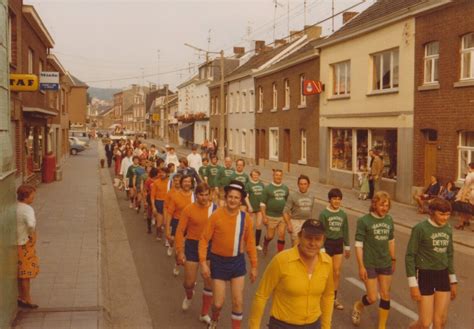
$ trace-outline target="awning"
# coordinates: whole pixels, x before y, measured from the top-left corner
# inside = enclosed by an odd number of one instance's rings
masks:
[[[23,107],[23,112],[30,113],[34,113],[43,114],[51,116],[57,116],[58,114],[54,111],[44,109],[36,107]]]
[[[189,141],[193,141],[194,137],[194,122],[190,123],[186,123],[179,127],[179,136],[185,140]]]

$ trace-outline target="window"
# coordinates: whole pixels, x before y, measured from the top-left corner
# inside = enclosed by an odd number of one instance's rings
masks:
[[[306,130],[302,129],[301,131],[300,129],[300,142],[301,154],[300,161],[306,163],[307,159],[307,145]]]
[[[331,161],[331,168],[335,169],[342,170],[352,171],[352,129],[332,129],[332,140],[331,144],[332,146],[331,150],[332,154]]]
[[[384,168],[382,173],[382,177],[386,178],[395,179],[397,178],[397,131],[393,129],[391,130],[371,130],[371,139],[372,149],[376,149],[379,153],[382,159],[384,164]]]
[[[284,107],[285,109],[289,109],[290,107],[290,86],[289,79],[285,79],[285,84],[284,82],[285,88],[285,103]]]
[[[234,103],[235,99],[234,101],[234,97],[233,93],[230,93],[229,106],[229,113],[233,113]]]
[[[9,63],[12,63],[12,43],[13,33],[12,29],[13,25],[12,22],[12,18],[10,15],[8,18],[8,38],[7,42],[8,56]]]
[[[272,110],[276,110],[278,105],[278,99],[277,88],[276,83],[273,83],[272,86]]]
[[[248,105],[247,93],[245,91],[243,92],[242,93],[242,98],[241,105],[242,103],[242,108],[241,112],[244,113],[247,111]]]
[[[28,52],[28,74],[32,74],[34,73],[33,62],[33,49],[32,51],[29,47]]]
[[[259,86],[258,91],[259,98],[258,101],[258,111],[261,112],[263,111],[263,87]]]
[[[39,64],[38,62],[39,66],[39,72],[38,70],[39,73],[43,72],[43,64],[42,60],[39,60]]]
[[[246,148],[247,140],[246,131],[244,130],[242,130],[241,135],[241,153],[245,154],[246,152]]]
[[[300,104],[298,104],[302,107],[306,106],[306,96],[303,94],[304,86],[305,75],[303,74],[301,75],[300,76]]]
[[[399,84],[399,50],[395,49],[373,55],[373,65],[374,63],[373,72],[373,90],[378,91],[398,88]]]
[[[424,80],[424,84],[434,83],[438,83],[438,74],[439,52],[439,41],[435,41],[427,44],[425,46],[424,71],[425,69]]]
[[[235,133],[234,140],[233,138],[234,142],[234,146],[233,144],[235,152],[236,153],[238,153],[239,149],[239,142],[240,136],[239,129],[236,129],[234,133]]]
[[[470,33],[462,37],[461,58],[461,79],[474,79],[474,33]]]
[[[216,110],[215,105],[215,99],[213,96],[211,99],[211,114],[214,114]]]
[[[278,128],[270,128],[269,131],[270,131],[269,146],[269,159],[272,160],[278,161],[279,155],[279,132]]]
[[[350,95],[350,61],[346,61],[332,65],[333,73],[333,95],[338,96]]]
[[[254,90],[250,90],[249,95],[249,112],[254,112],[255,110],[255,97]]]
[[[229,95],[227,94],[225,94],[225,105],[224,112],[226,115],[229,108],[230,104]]]
[[[467,174],[468,168],[468,164],[474,161],[474,131],[464,132],[460,133],[459,139],[458,154],[459,168],[458,179],[464,180]]]
[[[232,150],[233,148],[233,131],[231,128],[229,131],[228,140],[228,144],[229,150]]]
[[[217,97],[215,97],[215,113],[216,115],[220,113],[221,109],[220,110],[219,98]]]
[[[235,109],[235,113],[239,113],[240,111],[241,104],[240,93],[238,90],[236,93],[235,101],[236,103]]]

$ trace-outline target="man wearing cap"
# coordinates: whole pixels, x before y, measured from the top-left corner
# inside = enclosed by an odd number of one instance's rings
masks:
[[[249,323],[249,329],[260,329],[266,302],[272,296],[271,316],[268,325],[268,329],[294,329],[298,328],[311,329],[330,329],[334,302],[334,287],[332,261],[328,254],[319,252],[325,241],[324,228],[319,220],[309,219],[304,222],[298,235],[299,239],[299,244],[276,255],[268,265],[261,280],[253,301]]]
[[[240,211],[240,206],[246,195],[244,186],[241,182],[233,180],[224,188],[226,205],[217,209],[211,216],[206,229],[199,242],[199,259],[204,279],[211,277],[213,282],[213,301],[211,323],[208,328],[216,328],[225,297],[226,283],[230,281],[232,296],[232,329],[240,329],[243,316],[243,299],[244,281],[246,270],[244,251],[246,250],[251,264],[250,281],[255,282],[257,275],[257,255],[252,221],[248,213]],[[211,240],[210,269],[206,262],[208,245]]]

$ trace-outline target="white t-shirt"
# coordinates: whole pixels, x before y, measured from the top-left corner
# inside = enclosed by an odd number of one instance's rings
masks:
[[[200,154],[196,153],[197,154],[191,153],[187,156],[187,158],[189,166],[193,168],[198,172],[200,167],[202,167],[202,158]]]
[[[171,154],[172,153],[167,153],[166,159],[165,162],[166,167],[169,163],[174,163],[176,168],[177,168],[179,164],[179,160],[177,155],[175,154],[177,153]],[[177,169],[175,169],[176,172]]]
[[[27,204],[22,202],[18,202],[17,205],[16,218],[17,216],[17,245],[25,245],[28,240],[28,236],[35,230],[36,224],[36,220],[34,210],[31,206]]]
[[[133,164],[133,157],[125,157],[122,159],[120,173],[125,178],[129,167]]]

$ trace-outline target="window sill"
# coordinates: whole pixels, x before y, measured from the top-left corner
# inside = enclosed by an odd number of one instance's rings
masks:
[[[366,94],[366,96],[370,97],[371,96],[375,96],[391,94],[395,94],[399,92],[399,90],[398,88],[392,88],[394,89],[377,90],[371,91],[371,92]]]
[[[455,88],[470,87],[474,86],[474,79],[464,79],[466,80],[461,80],[457,82],[454,83],[454,86]]]
[[[440,89],[440,86],[438,82],[434,83],[426,83],[418,87],[418,91],[436,90]]]
[[[330,97],[326,100],[330,101],[339,100],[350,99],[350,95],[334,95]]]
[[[276,112],[277,112],[277,109],[275,108],[273,109],[271,109],[270,112],[273,112],[271,113]]]
[[[298,162],[297,160],[298,164],[303,165],[307,165],[307,160],[298,160]]]
[[[298,104],[298,109],[306,109],[307,107],[307,105],[305,104],[300,104],[299,106]]]
[[[288,107],[284,107],[283,106],[282,111],[288,111],[291,109]]]

